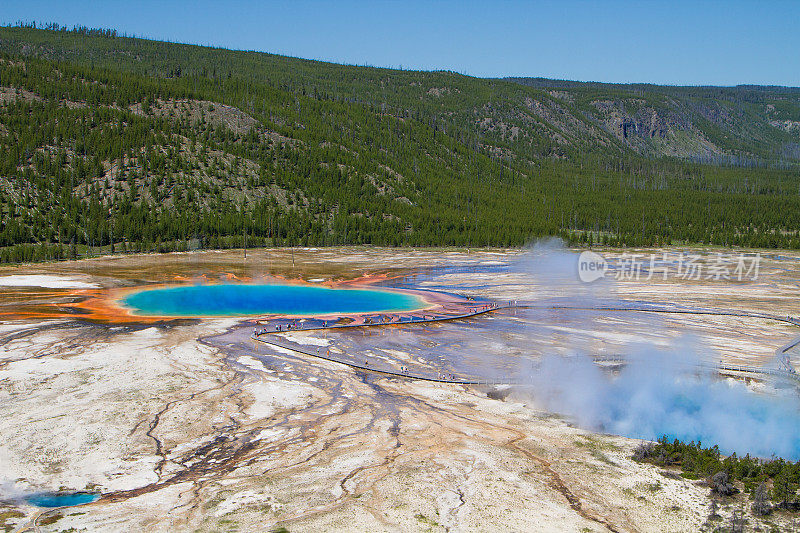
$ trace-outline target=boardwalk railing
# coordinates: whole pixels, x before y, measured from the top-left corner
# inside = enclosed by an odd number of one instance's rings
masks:
[[[470,378],[460,379],[446,379],[370,367],[301,348],[297,345],[285,344],[262,338],[267,334],[279,333],[393,325],[421,324],[464,319],[506,309],[625,311],[676,314],[697,314],[766,319],[800,326],[800,319],[793,317],[734,310],[698,309],[669,307],[656,304],[605,305],[587,306],[547,304],[539,304],[532,302],[509,301],[501,303],[479,303],[465,306],[473,309],[466,313],[455,314],[435,313],[423,313],[421,317],[411,316],[406,320],[383,320],[389,313],[372,315],[378,319],[361,322],[340,324],[306,325],[299,321],[292,322],[285,330],[281,327],[273,331],[266,328],[256,329],[252,336],[253,340],[349,366],[357,369],[399,377],[435,382],[471,385],[487,385],[518,384],[519,380],[503,379]],[[795,371],[788,358],[787,352],[800,345],[800,335],[791,342],[779,348],[776,352],[780,362],[780,368],[770,368],[741,365],[722,364],[718,365],[700,364],[695,367],[727,372],[765,375],[800,382],[800,375]],[[617,356],[595,358],[595,362],[605,362],[627,364],[626,358]]]
[[[256,329],[253,336],[257,336],[273,333],[283,333],[291,331],[311,331],[376,326],[421,324],[450,321],[464,319],[489,313],[502,309],[507,309],[516,307],[510,303],[493,303],[470,305],[464,307],[473,309],[467,313],[450,314],[439,312],[422,313],[419,317],[411,315],[407,317],[399,316],[397,320],[384,320],[383,317],[391,316],[391,313],[383,313],[367,314],[363,322],[338,323],[338,321],[322,325],[308,325],[303,323],[305,319],[292,321],[285,325],[279,324],[280,329],[272,330],[265,328]],[[318,319],[313,319],[317,322],[329,322]]]

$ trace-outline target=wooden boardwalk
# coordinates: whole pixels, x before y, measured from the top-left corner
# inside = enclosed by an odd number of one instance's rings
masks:
[[[257,328],[252,336],[254,341],[337,363],[359,370],[393,377],[441,383],[468,385],[489,385],[520,384],[518,379],[462,378],[455,377],[451,379],[373,367],[331,355],[327,349],[324,353],[288,342],[278,341],[274,333],[283,333],[351,328],[422,324],[460,320],[509,309],[572,310],[661,313],[670,314],[693,314],[765,319],[800,326],[800,318],[743,311],[700,308],[680,308],[655,304],[640,303],[584,306],[549,304],[538,304],[534,302],[509,301],[501,303],[495,302],[465,303],[460,312],[448,313],[442,311],[415,313],[403,320],[403,316],[394,316],[390,313],[371,313],[351,322],[327,321],[319,319],[303,319],[291,321],[282,321],[281,327],[273,331],[269,328]],[[726,364],[714,365],[700,364],[696,368],[728,373],[769,376],[794,382],[800,386],[800,376],[789,363],[787,352],[800,345],[800,335],[792,341],[778,349],[776,355],[781,363],[780,368],[771,368]],[[595,357],[595,362],[610,362],[622,365],[628,363],[624,357]]]

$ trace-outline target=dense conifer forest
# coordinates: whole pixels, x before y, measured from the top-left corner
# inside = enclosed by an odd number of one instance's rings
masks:
[[[236,51],[123,37],[112,30],[24,25],[0,28],[0,262],[56,259],[111,252],[262,246],[369,244],[395,246],[515,246],[541,236],[557,235],[570,242],[631,246],[686,243],[734,246],[800,248],[800,91],[792,88],[743,86],[730,88],[592,84],[536,79],[481,79],[448,72],[423,72],[340,65],[253,52]]]

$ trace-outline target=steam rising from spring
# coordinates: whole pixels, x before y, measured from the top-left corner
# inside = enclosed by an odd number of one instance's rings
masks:
[[[584,346],[569,346],[572,356],[545,353],[540,362],[519,370],[524,385],[520,391],[541,408],[571,417],[581,426],[591,430],[653,440],[663,435],[687,441],[699,441],[708,446],[717,444],[724,453],[750,454],[762,457],[775,455],[794,460],[800,459],[800,402],[796,388],[759,394],[733,379],[722,380],[712,372],[699,370],[699,364],[713,349],[688,335],[684,335],[667,349],[645,344],[626,347],[623,354],[628,363],[615,377],[605,373],[595,364]],[[599,298],[607,302],[614,286],[607,281],[583,285],[577,278],[577,255],[567,251],[557,242],[535,244],[515,267],[530,276],[533,289],[530,299],[539,299],[541,288],[549,298],[559,293],[570,301],[580,301],[588,307]]]

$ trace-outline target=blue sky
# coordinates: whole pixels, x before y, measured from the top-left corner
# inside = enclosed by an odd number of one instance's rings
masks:
[[[418,69],[447,69],[478,76],[536,76],[589,81],[727,85],[749,83],[800,86],[800,0],[737,1],[616,1],[413,1],[236,1],[86,1],[4,0],[0,16],[2,23],[30,20],[113,28],[139,36],[176,41],[262,51],[337,62]]]

